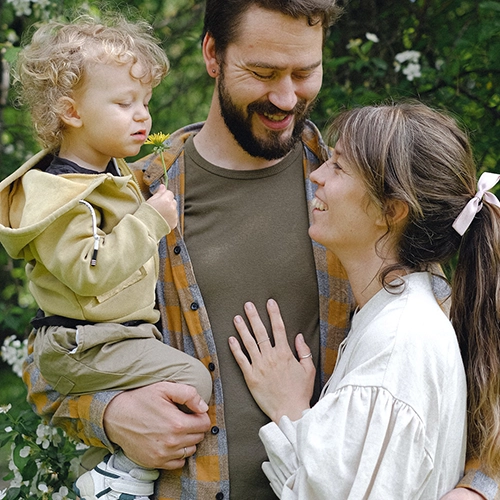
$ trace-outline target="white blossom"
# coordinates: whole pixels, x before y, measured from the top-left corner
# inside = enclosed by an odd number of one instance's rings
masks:
[[[11,3],[13,5],[15,12],[16,16],[21,16],[25,15],[27,16],[31,15],[32,11],[30,5],[30,0],[7,0],[7,3]]]
[[[19,453],[20,457],[24,458],[28,457],[31,451],[31,447],[30,446],[26,446],[22,448]]]
[[[52,500],[65,500],[68,498],[67,496],[69,492],[68,488],[64,486],[62,486],[59,490],[59,491],[52,494]]]
[[[22,376],[22,366],[27,355],[27,338],[22,343],[14,334],[5,339],[0,351],[2,359],[8,364],[12,366],[13,372],[20,377]]]
[[[0,414],[6,414],[12,407],[12,405],[10,404],[6,404],[8,405],[0,406]]]
[[[396,73],[402,69],[403,74],[405,74],[407,79],[411,81],[415,78],[421,77],[421,67],[419,61],[421,54],[419,51],[409,50],[396,54],[394,64]],[[402,67],[404,63],[406,66]]]
[[[28,481],[24,481],[22,476],[19,470],[15,464],[12,459],[12,453],[15,447],[15,443],[11,443],[11,452],[8,467],[14,474],[14,478],[10,480],[9,488],[17,488],[23,485],[28,485],[29,483]]]
[[[13,30],[8,30],[7,33],[7,40],[11,43],[16,43],[19,39],[19,38],[15,31]]]
[[[0,500],[4,499],[6,496],[7,489],[5,488],[6,489],[0,490]]]
[[[444,60],[440,58],[435,61],[435,67],[438,71],[441,70],[441,69],[445,63],[445,61]]]
[[[421,54],[419,51],[409,50],[396,54],[395,57],[396,61],[400,63],[403,63],[408,61],[414,63],[418,63]]]
[[[46,484],[42,482],[38,484],[38,489],[43,492],[46,493],[48,492],[48,488]]]
[[[56,445],[60,442],[61,439],[58,433],[56,428],[43,424],[39,424],[36,431],[37,438],[36,439],[36,444],[41,445],[42,449],[47,449],[50,445],[52,443]]]
[[[405,74],[408,80],[411,81],[415,78],[421,77],[421,68],[420,64],[410,63],[402,70],[403,74]]]
[[[367,31],[366,35],[365,35],[368,40],[373,42],[374,43],[378,43],[379,41],[379,39],[376,34],[375,34],[368,32]]]

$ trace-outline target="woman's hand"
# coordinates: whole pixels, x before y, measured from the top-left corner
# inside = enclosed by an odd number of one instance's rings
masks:
[[[248,387],[260,408],[277,424],[284,414],[294,421],[301,418],[303,410],[309,408],[314,386],[315,370],[310,350],[303,338],[302,334],[296,335],[295,346],[300,360],[296,359],[289,346],[283,321],[277,303],[271,299],[266,303],[271,323],[275,343],[274,347],[254,305],[250,303],[245,303],[245,312],[252,328],[255,338],[251,334],[242,317],[237,315],[234,319],[234,324],[250,356],[250,361],[243,352],[238,340],[234,337],[229,337],[229,344],[236,361],[241,369]]]

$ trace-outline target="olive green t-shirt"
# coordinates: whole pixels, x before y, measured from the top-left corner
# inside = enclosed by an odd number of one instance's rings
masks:
[[[231,170],[218,167],[207,162],[197,152],[191,137],[186,144],[185,239],[197,282],[200,287],[214,335],[222,383],[229,455],[229,467],[231,500],[276,499],[261,468],[262,462],[266,460],[265,450],[258,436],[259,428],[269,421],[254,401],[228,346],[228,336],[237,335],[232,319],[237,314],[244,315],[243,305],[247,301],[254,302],[269,329],[269,323],[265,306],[267,299],[274,298],[278,303],[282,312],[290,344],[294,347],[294,337],[302,332],[313,353],[313,358],[317,366],[319,351],[319,302],[316,275],[311,241],[308,235],[308,219],[302,163],[302,146],[300,142],[288,156],[276,165],[258,170]]]

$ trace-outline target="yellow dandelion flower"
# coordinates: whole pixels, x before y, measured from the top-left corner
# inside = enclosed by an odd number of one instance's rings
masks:
[[[168,187],[168,177],[164,158],[162,153],[170,146],[164,142],[170,137],[170,134],[165,134],[161,132],[157,132],[159,133],[150,134],[144,144],[149,145],[153,145],[153,152],[161,157],[162,162],[164,170],[164,174],[165,186]]]
[[[166,148],[165,144],[164,143],[170,136],[170,134],[165,134],[161,132],[158,133],[150,134],[144,144],[149,145],[147,144],[153,145],[157,147]]]

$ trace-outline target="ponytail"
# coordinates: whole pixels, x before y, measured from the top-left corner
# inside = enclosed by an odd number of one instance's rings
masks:
[[[485,202],[462,239],[452,289],[451,320],[457,334],[467,375],[468,393],[468,458],[479,459],[481,465],[488,474],[500,470],[500,207]]]

